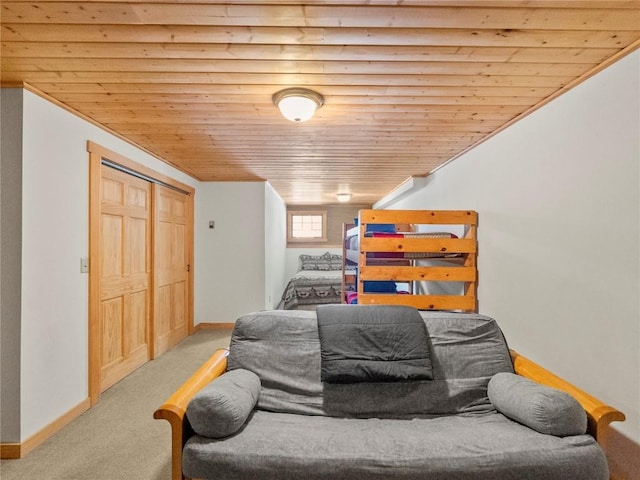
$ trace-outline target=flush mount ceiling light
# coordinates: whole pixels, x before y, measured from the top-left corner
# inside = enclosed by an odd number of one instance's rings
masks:
[[[349,193],[338,193],[337,195],[336,193],[337,200],[340,202],[348,202],[351,198],[352,195]]]
[[[320,94],[314,91],[304,88],[287,88],[274,94],[272,98],[273,102],[279,109],[284,117],[293,122],[303,122],[308,120],[312,117],[316,110],[322,106],[324,102],[324,97]]]

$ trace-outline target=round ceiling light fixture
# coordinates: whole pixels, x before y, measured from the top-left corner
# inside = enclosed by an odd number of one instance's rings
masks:
[[[341,202],[347,202],[351,199],[352,195],[353,194],[347,193],[337,193],[336,196],[338,201]]]
[[[324,104],[324,97],[320,94],[310,89],[293,87],[282,90],[274,94],[272,98],[274,104],[277,106],[284,117],[289,120],[297,123],[306,121],[310,119],[318,108]]]

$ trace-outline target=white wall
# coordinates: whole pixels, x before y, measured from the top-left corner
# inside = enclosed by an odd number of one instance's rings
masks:
[[[88,155],[86,145],[89,140],[195,188],[195,322],[232,322],[241,314],[270,307],[265,301],[283,288],[286,207],[274,190],[264,183],[201,183],[118,138],[32,93],[18,89],[2,89],[2,119],[12,121],[3,125],[2,154],[16,157],[12,163],[3,163],[3,189],[8,178],[4,176],[6,166],[22,167],[15,198],[23,197],[14,210],[19,231],[9,236],[2,234],[2,247],[18,244],[22,251],[15,268],[22,273],[11,277],[13,284],[3,283],[2,292],[14,289],[19,292],[17,305],[2,323],[2,380],[3,417],[1,442],[19,442],[25,440],[84,401],[88,393],[88,372],[87,357],[88,275],[80,273],[80,258],[88,256]],[[9,224],[10,218],[3,213],[2,228]],[[215,230],[208,229],[208,220],[216,220]],[[3,314],[9,311],[3,297]],[[3,282],[7,276],[3,260]]]
[[[242,314],[264,309],[265,283],[265,184],[261,182],[201,182],[196,195],[195,225],[195,323],[222,323],[233,322]],[[210,220],[215,221],[215,229],[210,229],[208,225]]]
[[[287,280],[285,273],[286,237],[286,204],[268,182],[265,186],[265,242],[264,246],[265,256],[265,297],[264,301],[265,309],[275,309],[278,304]]]
[[[198,182],[127,143],[30,92],[24,91],[23,97],[22,216],[22,254],[21,347],[20,369],[21,373],[21,437],[23,441],[86,399],[88,374],[87,357],[88,275],[80,273],[80,257],[88,257],[88,165],[87,140],[91,140],[148,167],[195,187]]]
[[[427,186],[387,208],[398,209],[476,209],[479,213],[479,303],[481,312],[496,317],[512,347],[624,412],[628,421],[613,425],[636,443],[640,440],[640,54],[638,50],[427,178]]]

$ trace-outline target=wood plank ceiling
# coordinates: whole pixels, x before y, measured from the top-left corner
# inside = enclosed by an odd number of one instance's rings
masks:
[[[26,84],[90,118],[202,181],[241,181],[268,180],[289,204],[335,203],[336,192],[351,192],[355,203],[373,203],[412,175],[425,175],[500,128],[622,54],[637,47],[640,39],[640,0],[335,0],[298,2],[293,0],[245,1],[194,0],[186,1],[20,1],[2,0],[2,82],[4,86]],[[293,124],[282,118],[270,99],[274,92],[293,85],[311,88],[325,96],[326,104],[307,123]]]

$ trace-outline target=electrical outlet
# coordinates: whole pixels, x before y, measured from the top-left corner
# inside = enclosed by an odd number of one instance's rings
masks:
[[[89,271],[89,260],[87,257],[83,257],[81,258],[80,267],[80,272],[83,273],[88,273]]]

